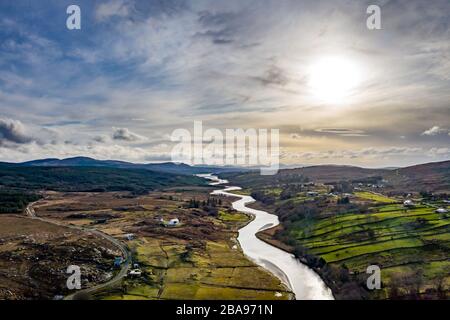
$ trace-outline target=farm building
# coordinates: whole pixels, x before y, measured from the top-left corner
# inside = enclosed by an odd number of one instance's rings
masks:
[[[175,226],[179,225],[180,222],[178,218],[174,218],[172,219],[168,222],[168,226]]]
[[[446,213],[449,211],[443,208],[439,208],[434,212],[439,213]]]
[[[403,206],[406,207],[412,207],[414,206],[414,202],[413,201],[408,199],[409,200],[405,200],[403,203]]]
[[[142,271],[139,269],[134,269],[130,271],[129,272],[129,276],[134,277],[140,277],[142,275]]]
[[[129,241],[135,239],[135,235],[131,233],[125,235],[125,239]]]

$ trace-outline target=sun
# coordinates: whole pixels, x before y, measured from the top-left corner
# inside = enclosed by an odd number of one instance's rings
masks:
[[[346,102],[360,82],[360,71],[358,65],[347,59],[339,57],[326,57],[328,58],[323,58],[311,65],[309,76],[309,86],[314,96],[321,101],[325,102],[338,104]]]

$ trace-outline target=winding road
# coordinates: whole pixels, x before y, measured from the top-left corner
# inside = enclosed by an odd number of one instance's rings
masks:
[[[40,201],[36,201],[28,205],[24,211],[26,215],[31,219],[33,219],[59,226],[69,228],[99,236],[110,242],[119,249],[122,253],[124,257],[124,262],[121,267],[121,270],[111,279],[106,282],[99,284],[89,288],[79,290],[65,297],[64,300],[74,300],[76,295],[81,294],[87,294],[91,295],[99,292],[109,287],[112,287],[119,283],[125,277],[126,277],[131,265],[131,255],[127,247],[120,241],[111,236],[104,233],[100,231],[93,229],[59,223],[54,221],[43,218],[37,216],[33,207]]]

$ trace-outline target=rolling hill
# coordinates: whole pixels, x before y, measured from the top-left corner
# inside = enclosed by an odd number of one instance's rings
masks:
[[[269,185],[281,185],[296,182],[301,182],[305,179],[316,182],[323,183],[330,183],[342,181],[358,181],[385,180],[392,189],[407,191],[429,191],[450,192],[450,161],[443,161],[412,166],[403,168],[384,169],[370,169],[352,166],[324,165],[314,166],[292,169],[282,169],[276,175],[270,176],[260,176],[258,172],[240,173],[226,173],[221,175],[222,177],[230,180],[234,183],[241,186],[246,187]]]
[[[192,166],[182,163],[175,163],[171,162],[142,164],[113,160],[99,160],[87,157],[74,157],[72,158],[60,159],[52,158],[36,160],[16,164],[8,163],[3,163],[10,165],[30,167],[101,167],[127,169],[139,169],[178,174],[185,174],[189,175],[203,173],[218,173],[236,171],[245,171],[249,169],[234,167],[224,167],[202,166]]]
[[[0,186],[4,189],[39,190],[70,191],[95,191],[99,192],[108,191],[124,191],[141,192],[168,187],[191,185],[205,185],[204,179],[193,176],[175,174],[139,169],[130,169],[99,167],[69,167],[57,166],[53,167],[17,166],[2,164],[0,167]]]

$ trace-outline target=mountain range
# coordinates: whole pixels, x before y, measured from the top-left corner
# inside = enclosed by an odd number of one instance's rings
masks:
[[[287,176],[300,175],[305,176],[315,181],[326,183],[344,180],[362,180],[373,177],[379,177],[397,186],[407,188],[420,188],[421,190],[440,191],[450,191],[450,160],[446,161],[429,163],[400,168],[389,168],[373,169],[341,165],[321,165],[287,169],[281,168],[276,176],[257,177],[260,173],[254,170],[257,168],[205,166],[193,166],[182,163],[175,163],[171,162],[142,164],[113,160],[99,160],[87,157],[74,157],[63,159],[49,158],[17,163],[0,162],[0,166],[29,167],[97,167],[125,169],[137,169],[165,173],[187,175],[203,173],[225,174],[240,173],[245,173],[254,177],[254,179],[278,179],[282,182]]]
[[[114,160],[99,160],[87,157],[73,157],[64,159],[51,158],[35,160],[19,163],[8,163],[4,162],[0,164],[6,165],[32,167],[101,167],[125,169],[142,169],[160,172],[179,174],[188,174],[211,173],[220,174],[218,173],[237,171],[247,171],[250,169],[235,167],[225,167],[203,166],[192,166],[182,163],[165,162],[163,163],[151,163],[143,164]]]

